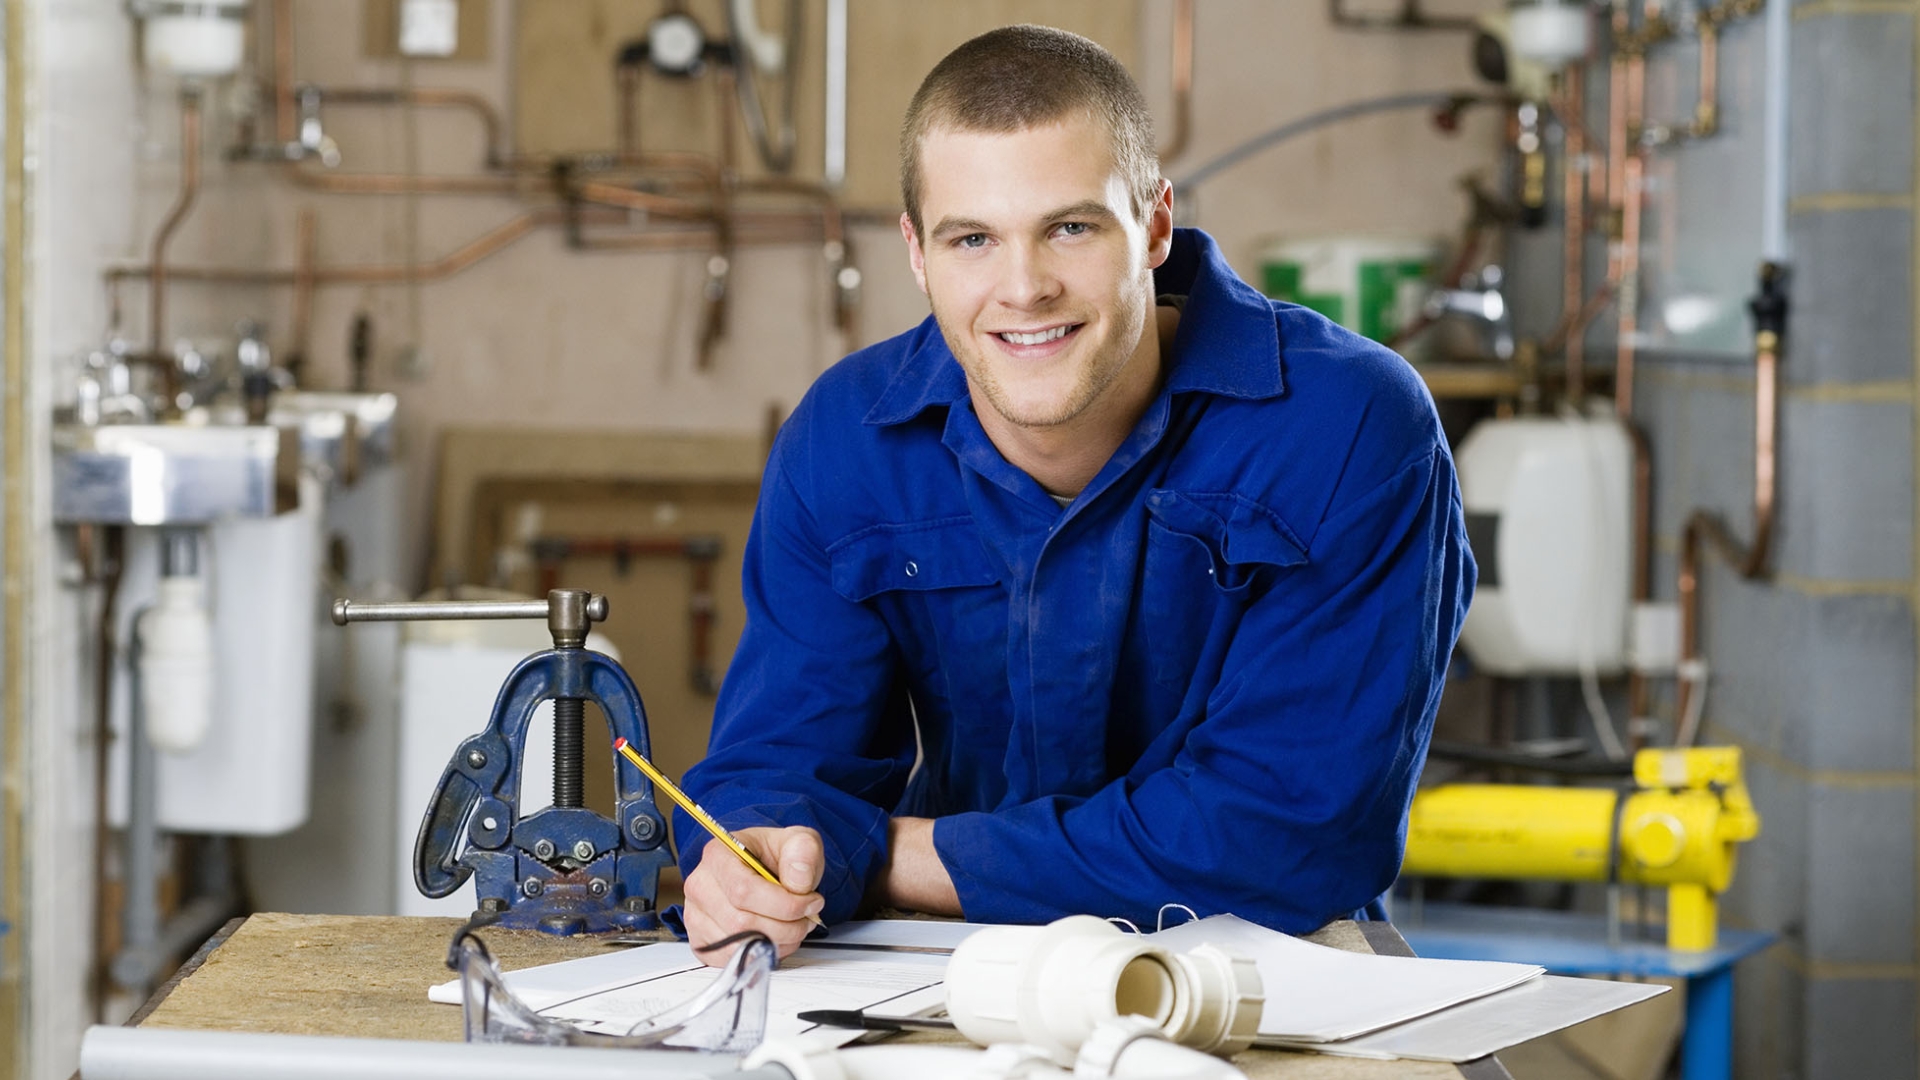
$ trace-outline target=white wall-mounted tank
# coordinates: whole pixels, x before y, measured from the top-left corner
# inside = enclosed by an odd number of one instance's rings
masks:
[[[1631,565],[1631,436],[1616,419],[1606,418],[1521,418],[1487,421],[1474,428],[1457,449],[1456,458],[1470,541],[1480,571],[1479,582],[1462,633],[1462,645],[1479,670],[1509,676],[1619,672],[1625,665]]]
[[[244,59],[249,0],[134,0],[128,5],[132,14],[142,20],[142,58],[149,68],[188,78],[218,78],[236,73]]]
[[[320,523],[324,500],[319,480],[304,474],[299,480],[298,509],[269,517],[220,519],[206,526],[199,567],[205,580],[213,657],[212,713],[202,737],[162,746],[157,765],[157,814],[160,827],[166,831],[246,835],[276,835],[298,827],[308,816],[313,707],[314,635],[324,614],[320,584]],[[159,594],[160,529],[134,528],[128,533],[116,634],[116,653],[124,657],[135,616]],[[131,687],[126,664],[116,664],[110,707],[116,738],[108,813],[116,825],[128,815],[126,735]]]

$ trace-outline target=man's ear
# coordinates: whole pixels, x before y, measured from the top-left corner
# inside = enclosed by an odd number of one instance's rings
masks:
[[[1158,183],[1157,193],[1146,215],[1148,246],[1147,252],[1149,268],[1157,268],[1163,264],[1170,254],[1173,219],[1172,187],[1170,181],[1162,177]]]
[[[928,293],[925,269],[924,252],[909,214],[903,211],[899,222],[902,235],[907,245],[911,268],[917,284],[923,295]]]

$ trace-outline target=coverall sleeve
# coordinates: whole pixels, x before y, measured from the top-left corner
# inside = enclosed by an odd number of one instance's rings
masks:
[[[1122,916],[1150,925],[1162,903],[1181,902],[1203,915],[1228,912],[1289,932],[1306,932],[1367,905],[1391,886],[1402,857],[1408,807],[1423,763],[1450,651],[1466,611],[1474,572],[1449,455],[1438,446],[1327,514],[1302,565],[1277,568],[1264,593],[1251,600],[1219,659],[1221,674],[1197,714],[1164,730],[1133,771],[1084,798],[1053,796],[988,813],[966,813],[938,819],[933,838],[970,921],[1028,923],[1076,913]]]
[[[905,686],[895,681],[892,638],[879,615],[840,596],[831,586],[829,564],[805,505],[789,481],[778,449],[769,463],[744,556],[743,594],[748,617],[717,703],[709,756],[686,773],[686,792],[728,828],[807,825],[820,833],[826,858],[821,886],[828,923],[851,918],[861,901],[864,885],[887,858],[887,812],[899,799],[915,758],[911,724],[888,722],[905,714]],[[681,869],[689,875],[699,863],[707,835],[686,814],[676,812],[675,831]]]

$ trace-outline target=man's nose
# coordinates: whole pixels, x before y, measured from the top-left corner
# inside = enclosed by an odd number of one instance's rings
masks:
[[[1001,302],[1012,308],[1031,309],[1042,306],[1056,298],[1060,290],[1059,280],[1050,256],[1040,244],[1011,244],[1008,248],[999,290]]]

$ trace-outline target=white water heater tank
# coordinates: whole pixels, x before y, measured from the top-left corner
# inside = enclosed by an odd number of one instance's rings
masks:
[[[1631,436],[1618,420],[1610,417],[1517,418],[1486,421],[1473,429],[1457,448],[1456,459],[1471,548],[1479,567],[1479,579],[1460,642],[1477,668],[1488,673],[1512,676],[1618,672],[1626,666],[1631,563]]]

